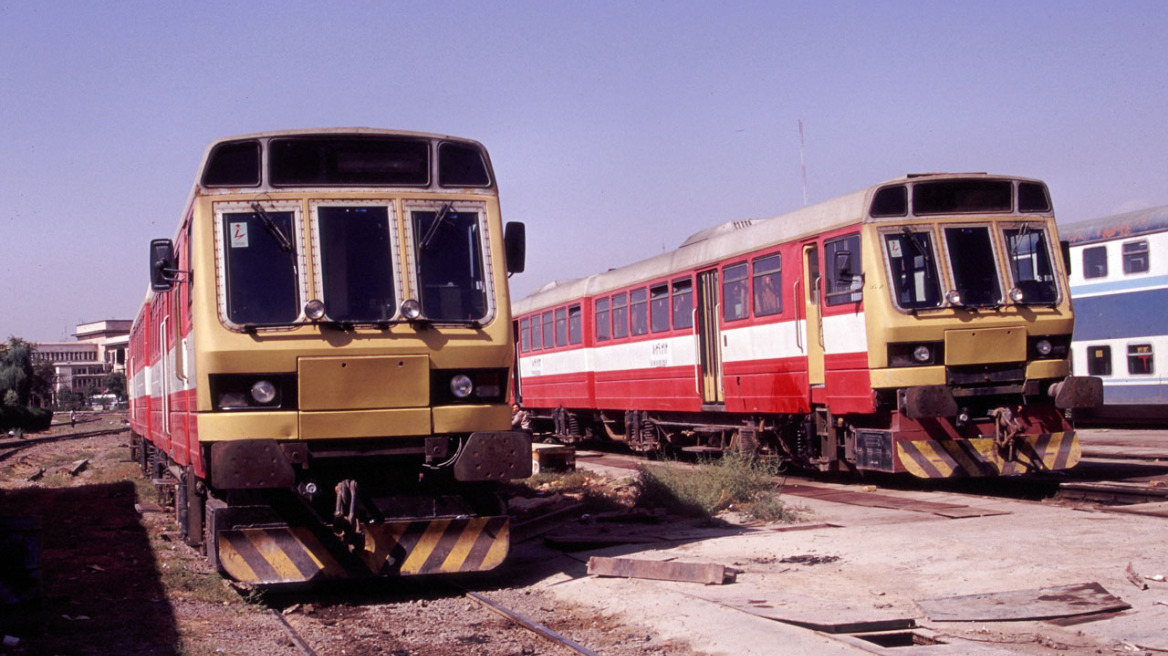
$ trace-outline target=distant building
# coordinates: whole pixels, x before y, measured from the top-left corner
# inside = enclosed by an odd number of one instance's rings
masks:
[[[124,372],[131,320],[102,320],[78,325],[74,334],[76,341],[66,342],[43,342],[35,344],[32,356],[34,361],[47,360],[54,364],[54,391],[68,389],[79,392],[89,389],[104,391],[104,377],[111,372]]]

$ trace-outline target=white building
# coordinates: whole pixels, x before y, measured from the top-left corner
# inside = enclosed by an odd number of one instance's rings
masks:
[[[104,377],[111,372],[124,372],[130,328],[133,322],[129,320],[104,320],[77,325],[74,335],[77,341],[65,342],[43,342],[35,344],[32,356],[34,361],[47,360],[53,363],[55,372],[54,390],[69,389],[80,392],[89,388],[104,392]]]

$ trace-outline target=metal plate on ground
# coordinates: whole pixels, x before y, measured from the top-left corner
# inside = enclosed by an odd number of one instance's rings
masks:
[[[1010,621],[1039,620],[1116,611],[1130,608],[1129,604],[1107,592],[1098,582],[1046,588],[968,595],[920,601],[916,602],[932,621]]]
[[[694,597],[715,603],[758,616],[827,633],[850,633],[907,629],[915,626],[915,618],[884,609],[861,608],[840,601],[822,599],[739,583],[732,586],[703,588],[700,592],[689,593]]]

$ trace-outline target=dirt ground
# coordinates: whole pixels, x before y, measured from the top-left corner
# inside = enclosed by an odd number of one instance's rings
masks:
[[[129,434],[125,433],[31,445],[0,461],[0,517],[40,518],[39,599],[0,606],[0,654],[93,655],[154,655],[219,654],[249,656],[313,653],[323,655],[427,655],[470,653],[486,656],[564,655],[574,652],[550,643],[471,600],[445,579],[406,579],[361,585],[343,585],[324,590],[276,594],[235,589],[211,570],[206,559],[180,540],[172,515],[159,509],[155,491],[129,459]],[[651,631],[594,609],[577,606],[530,587],[524,560],[518,557],[494,573],[453,580],[583,645],[611,656],[694,653],[682,639],[661,640]],[[28,438],[121,427],[122,417],[111,415],[83,416],[74,430],[64,425]],[[76,475],[66,472],[82,460],[88,461]],[[5,439],[0,458],[9,450]]]
[[[645,654],[975,654],[1152,654],[1168,652],[1168,585],[1152,576],[1168,574],[1168,521],[1164,517],[1124,514],[1091,504],[1026,501],[947,492],[892,490],[824,483],[785,491],[784,498],[804,511],[801,526],[758,525],[705,528],[675,524],[611,529],[658,537],[592,551],[564,552],[533,539],[516,545],[506,565],[491,574],[456,579],[454,583],[479,592],[605,656]],[[207,560],[179,540],[172,516],[154,508],[155,492],[129,460],[128,433],[34,445],[0,461],[0,517],[42,517],[39,601],[0,606],[1,654],[175,654],[363,654],[420,655],[457,653],[506,656],[569,654],[468,599],[445,579],[411,579],[280,595],[234,589],[208,568]],[[938,622],[922,611],[922,600],[1096,583],[1132,608],[1071,626],[1044,621]],[[844,634],[830,634],[743,612],[742,606],[778,612],[787,607],[836,623],[846,616],[868,622],[909,617],[917,633],[944,644],[885,647]],[[726,565],[735,575],[726,586],[587,576],[586,563],[594,555]],[[118,415],[103,415],[78,424],[77,431],[120,426]],[[862,503],[862,496],[895,499],[894,508]],[[1138,588],[1128,577],[1129,565],[1147,588]],[[577,459],[583,466],[606,471],[588,458]],[[968,509],[945,515],[937,505]],[[628,476],[627,470],[609,470],[613,478]]]

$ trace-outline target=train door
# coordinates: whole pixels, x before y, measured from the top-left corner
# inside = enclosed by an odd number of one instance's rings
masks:
[[[704,404],[720,404],[724,402],[722,379],[721,341],[719,325],[719,310],[720,306],[718,274],[717,269],[698,273],[698,291],[695,329],[697,333],[699,357],[698,368],[700,394]]]
[[[803,251],[803,266],[805,321],[805,339],[808,362],[808,377],[810,386],[821,386],[824,382],[824,350],[822,320],[820,302],[820,268],[817,244],[804,244]]]

